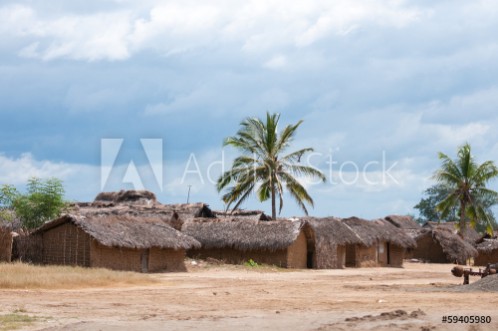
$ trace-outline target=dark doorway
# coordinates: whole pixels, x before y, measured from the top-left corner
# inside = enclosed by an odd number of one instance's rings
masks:
[[[388,242],[386,243],[387,255],[387,265],[391,265],[390,254],[390,243]]]
[[[346,267],[356,267],[356,245],[346,245]]]
[[[141,270],[143,273],[147,273],[148,272],[149,260],[149,249],[146,249],[142,251],[141,258]]]
[[[313,263],[315,252],[311,250],[308,250],[307,255],[307,267],[308,269],[312,269],[314,267],[314,263]]]

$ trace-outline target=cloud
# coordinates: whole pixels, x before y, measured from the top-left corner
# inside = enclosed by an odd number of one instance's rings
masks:
[[[17,52],[21,56],[48,61],[61,58],[89,61],[110,60],[126,60],[135,53],[147,50],[154,50],[167,54],[175,54],[189,50],[234,43],[249,52],[258,52],[283,47],[305,47],[330,36],[346,35],[365,24],[400,28],[417,20],[421,10],[410,8],[402,2],[382,2],[360,1],[353,5],[348,1],[322,1],[304,4],[296,4],[281,0],[241,2],[237,3],[220,0],[207,4],[200,2],[148,2],[149,7],[145,15],[143,6],[128,2],[120,3],[116,10],[97,11],[83,14],[65,13],[54,15],[44,12],[42,6],[8,5],[0,8],[0,33],[32,40]],[[275,59],[279,66],[283,61]]]
[[[55,163],[47,160],[43,161],[36,161],[30,153],[26,153],[17,158],[10,158],[0,154],[0,182],[13,185],[25,183],[29,178],[34,177],[44,178],[53,177],[57,177],[63,179],[68,177],[68,176],[77,172],[77,168],[68,167],[68,164],[62,163]]]

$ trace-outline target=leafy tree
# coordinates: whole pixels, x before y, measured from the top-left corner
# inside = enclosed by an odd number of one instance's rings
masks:
[[[450,194],[450,188],[440,184],[432,186],[424,191],[424,196],[414,208],[419,210],[419,217],[415,220],[419,223],[422,224],[428,221],[449,222],[453,222],[458,221],[459,217],[458,211],[458,207],[455,205],[445,218],[441,218],[441,212],[438,211],[437,206],[446,197]],[[494,227],[497,225],[495,217],[491,209],[498,201],[493,200],[488,198],[480,202],[487,212]],[[476,223],[476,229],[480,232],[486,231],[486,226],[481,223]]]
[[[12,211],[18,219],[20,219],[22,227],[29,230],[39,227],[45,222],[59,216],[65,209],[67,204],[64,200],[64,190],[61,179],[51,178],[46,180],[42,180],[38,178],[32,178],[28,181],[26,194],[22,194],[14,187],[10,185],[3,185],[0,191],[0,209],[2,212],[0,216],[9,221],[8,215],[12,215]]]
[[[471,226],[475,227],[477,223],[483,223],[486,227],[487,232],[492,233],[493,216],[489,208],[486,208],[485,202],[490,200],[494,205],[498,200],[498,193],[486,187],[489,181],[498,177],[498,169],[492,161],[486,161],[479,165],[474,159],[471,153],[471,147],[468,143],[461,146],[458,150],[457,157],[454,161],[444,153],[439,153],[439,157],[442,161],[442,165],[440,169],[436,171],[434,177],[440,185],[448,189],[443,198],[436,206],[437,211],[441,213],[439,218],[444,219],[453,213],[456,207],[459,222],[459,226],[461,230],[465,229],[467,220],[469,220]]]
[[[258,118],[247,118],[242,121],[239,130],[235,136],[226,138],[223,146],[232,146],[240,151],[242,155],[236,158],[233,162],[232,168],[221,175],[217,183],[217,188],[219,192],[226,188],[225,194],[221,197],[228,210],[233,203],[236,210],[255,190],[260,201],[272,200],[272,217],[276,219],[276,196],[279,196],[279,213],[283,207],[284,186],[303,211],[308,214],[305,202],[313,206],[313,201],[307,191],[298,181],[295,176],[303,175],[308,177],[317,178],[324,182],[325,178],[324,174],[315,168],[299,164],[301,157],[306,153],[314,150],[310,148],[304,148],[288,154],[282,155],[288,148],[302,120],[293,125],[287,125],[280,133],[277,128],[281,115],[267,113],[266,122]]]

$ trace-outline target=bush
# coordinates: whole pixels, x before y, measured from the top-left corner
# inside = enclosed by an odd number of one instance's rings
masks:
[[[260,265],[252,259],[250,259],[243,265],[250,267],[259,267]]]
[[[34,177],[28,181],[26,194],[22,194],[14,187],[10,185],[3,185],[0,191],[0,217],[8,221],[12,221],[14,217],[19,219],[23,228],[28,230],[36,228],[40,226],[45,222],[59,216],[67,208],[67,204],[64,200],[64,190],[61,179],[53,178],[43,180]]]

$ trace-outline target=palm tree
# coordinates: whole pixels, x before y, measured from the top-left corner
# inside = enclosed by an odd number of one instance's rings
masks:
[[[462,234],[466,226],[466,219],[470,220],[470,225],[475,228],[476,222],[484,222],[487,227],[487,232],[492,233],[492,217],[490,209],[483,205],[483,201],[490,201],[498,202],[498,192],[491,190],[485,186],[492,179],[498,177],[498,169],[492,161],[487,161],[481,164],[476,163],[471,153],[471,146],[467,143],[459,148],[457,155],[457,159],[453,160],[443,153],[439,153],[439,157],[442,161],[442,166],[434,175],[435,179],[442,185],[448,188],[448,192],[441,202],[436,207],[441,213],[441,218],[445,218],[454,208],[458,208],[459,220],[459,226]]]
[[[302,120],[293,125],[286,126],[280,133],[277,129],[281,114],[273,114],[267,113],[265,124],[260,118],[246,118],[240,123],[241,127],[235,136],[226,138],[223,146],[232,146],[241,151],[242,155],[236,158],[233,162],[232,168],[221,175],[217,183],[217,188],[219,192],[227,188],[221,199],[225,202],[227,211],[234,202],[234,209],[238,208],[255,190],[260,201],[265,201],[271,198],[272,206],[272,218],[276,219],[276,196],[279,196],[279,214],[283,207],[284,186],[303,211],[308,215],[305,202],[313,206],[313,200],[303,186],[294,176],[299,175],[318,178],[324,182],[326,178],[322,172],[312,167],[298,164],[305,153],[313,151],[313,148],[304,148],[281,157],[281,155],[289,146]],[[234,183],[231,187],[226,187],[231,183]]]

